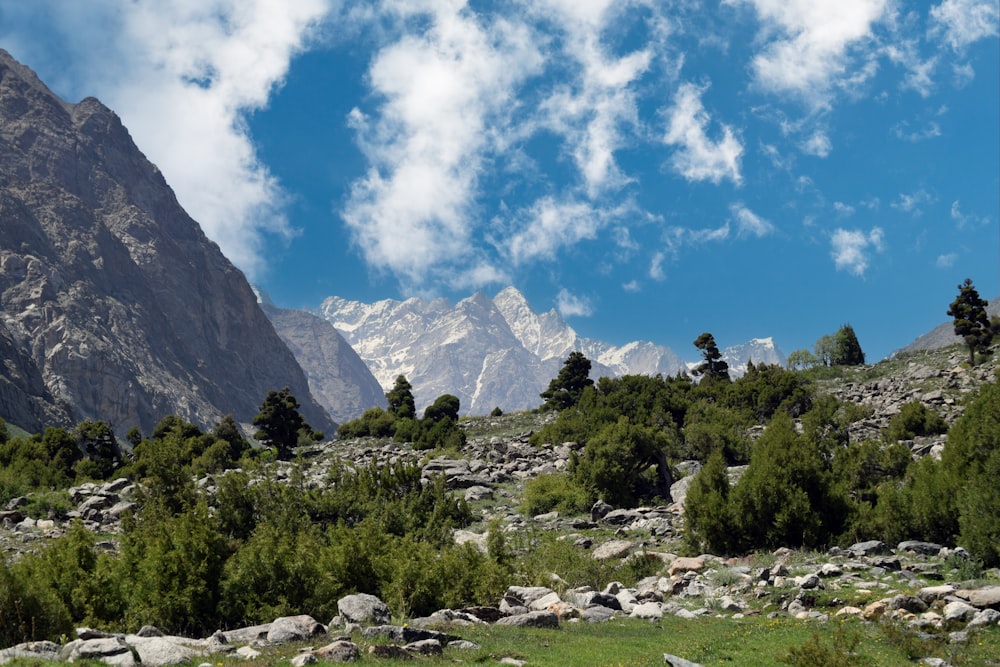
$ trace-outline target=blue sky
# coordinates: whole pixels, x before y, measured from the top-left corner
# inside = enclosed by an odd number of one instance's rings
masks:
[[[516,285],[537,312],[557,307],[580,334],[618,344],[640,339],[668,345],[683,356],[697,356],[690,342],[707,330],[724,346],[771,335],[787,354],[850,322],[870,359],[880,359],[941,322],[960,282],[970,276],[986,299],[1000,295],[1000,61],[997,0],[725,0],[721,2],[622,0],[467,1],[455,0],[233,0],[119,1],[0,0],[0,43],[70,102],[95,95],[119,114],[146,156],[159,166],[181,202],[223,251],[282,307],[314,307],[329,294],[365,301],[412,296],[458,298]]]

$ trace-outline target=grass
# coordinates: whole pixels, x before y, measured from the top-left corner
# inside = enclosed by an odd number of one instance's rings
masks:
[[[920,657],[942,657],[957,667],[965,665],[997,665],[1000,654],[1000,627],[974,633],[968,643],[956,646],[940,641],[917,641],[894,627],[887,630],[878,624],[864,623],[855,619],[833,620],[826,623],[805,622],[787,618],[706,618],[689,620],[667,617],[656,623],[627,619],[598,623],[564,623],[559,629],[543,630],[485,626],[453,629],[449,632],[481,645],[481,649],[445,649],[443,656],[404,661],[373,658],[366,649],[376,641],[355,638],[363,651],[358,664],[379,665],[416,664],[428,666],[462,664],[496,665],[503,657],[523,660],[532,667],[643,667],[664,664],[664,652],[710,667],[717,665],[760,667],[786,664],[801,667],[866,666],[891,667],[912,665],[915,646]],[[302,643],[267,649],[253,664],[259,667],[285,664],[303,648]],[[207,661],[225,667],[243,662],[214,655]],[[19,667],[38,662],[14,661],[7,663]],[[319,647],[324,642],[320,638],[311,645]]]

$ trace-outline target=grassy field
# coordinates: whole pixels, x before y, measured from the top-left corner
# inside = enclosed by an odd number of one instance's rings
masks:
[[[539,630],[487,626],[452,630],[453,634],[481,645],[482,649],[446,649],[443,656],[405,661],[378,659],[366,653],[370,642],[356,638],[363,651],[359,664],[384,665],[444,665],[465,664],[494,665],[507,658],[524,661],[527,667],[643,667],[666,664],[662,654],[669,653],[706,666],[729,665],[744,667],[787,665],[802,667],[888,667],[913,665],[919,657],[941,657],[956,667],[1000,665],[1000,628],[995,627],[971,633],[968,643],[950,644],[943,640],[917,640],[911,632],[896,632],[893,626],[850,619],[821,622],[779,618],[708,618],[689,620],[670,617],[656,623],[627,619],[598,623],[564,623],[559,629]],[[284,665],[304,647],[291,645],[267,651],[252,663],[259,665]],[[211,664],[221,667],[231,664],[229,659],[215,657]]]

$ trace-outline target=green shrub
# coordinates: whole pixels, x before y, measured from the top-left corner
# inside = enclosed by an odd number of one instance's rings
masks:
[[[692,481],[685,500],[685,540],[691,553],[704,553],[723,554],[732,552],[737,546],[735,538],[736,523],[730,503],[730,488],[725,460],[720,449],[715,451],[709,458],[702,470],[698,472]]]
[[[563,514],[577,514],[587,512],[593,504],[594,498],[586,489],[576,484],[568,473],[551,473],[538,476],[525,482],[522,502],[519,511],[528,516],[533,516],[553,511],[557,511]]]
[[[913,401],[904,405],[898,414],[893,416],[885,432],[885,438],[889,443],[903,440],[911,440],[916,437],[940,434],[947,432],[947,425],[938,414],[930,410],[920,401]]]
[[[0,646],[6,647],[29,641],[48,640],[57,641],[61,635],[70,634],[73,628],[73,620],[65,606],[52,590],[38,585],[36,581],[16,570],[10,570],[4,562],[0,559]]]
[[[632,425],[624,415],[615,423],[609,424],[588,440],[581,457],[571,459],[571,473],[573,481],[614,506],[633,506],[642,498],[668,498],[672,477],[665,455],[672,443],[664,430],[652,427]]]

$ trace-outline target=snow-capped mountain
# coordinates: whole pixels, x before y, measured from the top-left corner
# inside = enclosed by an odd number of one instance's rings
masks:
[[[367,304],[334,296],[325,299],[316,313],[333,324],[364,360],[383,387],[389,390],[398,375],[404,375],[412,385],[419,411],[447,392],[460,398],[462,414],[485,414],[497,406],[506,411],[538,407],[541,394],[571,351],[582,351],[592,362],[592,377],[634,374],[673,375],[689,366],[668,347],[638,340],[619,347],[600,341],[580,337],[554,309],[538,315],[519,291],[509,286],[491,299],[480,291],[452,306],[445,300],[385,300]],[[725,352],[735,376],[745,370],[748,357],[756,362],[783,363],[784,359],[770,338],[754,340]]]
[[[785,366],[786,357],[777,347],[772,337],[752,339],[743,344],[729,347],[723,351],[723,358],[729,366],[731,376],[736,377],[742,376],[746,371],[748,362],[752,361],[756,365],[760,364]]]

